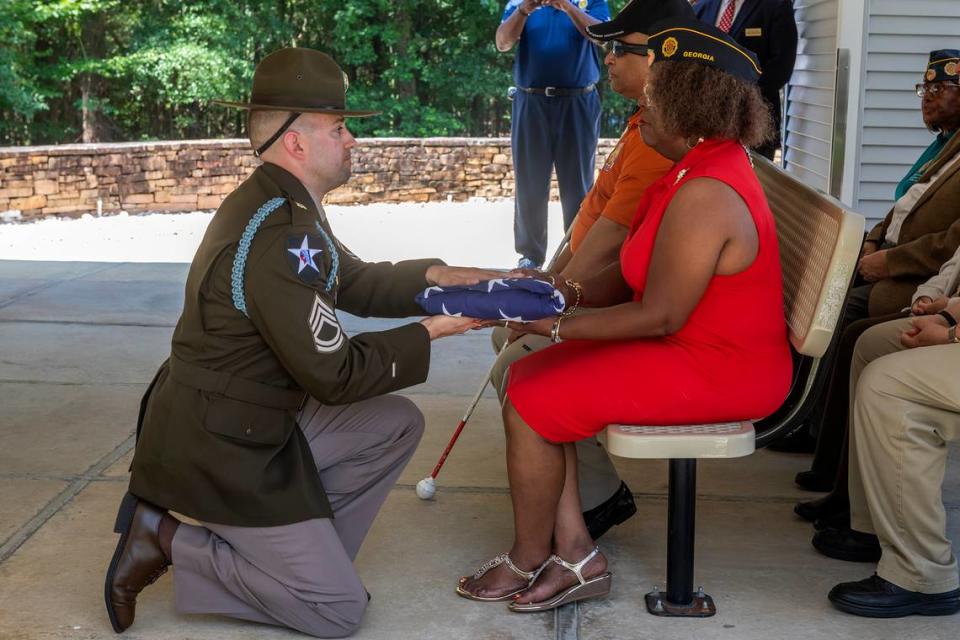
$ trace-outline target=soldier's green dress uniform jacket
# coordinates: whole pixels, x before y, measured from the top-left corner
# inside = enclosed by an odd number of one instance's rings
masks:
[[[189,271],[183,312],[175,331],[170,360],[161,367],[142,405],[141,427],[132,467],[130,492],[148,501],[201,521],[237,526],[265,527],[333,516],[305,438],[294,419],[308,394],[324,404],[347,404],[422,383],[427,377],[430,353],[429,333],[419,321],[386,331],[346,336],[337,322],[334,309],[339,308],[359,316],[402,317],[422,314],[413,297],[426,286],[425,272],[437,259],[392,263],[364,263],[340,244],[303,184],[277,165],[264,164],[225,200],[211,221]],[[241,239],[258,210],[269,202],[278,207],[267,215],[251,238],[239,289],[236,261]],[[298,248],[312,249],[301,257]]]

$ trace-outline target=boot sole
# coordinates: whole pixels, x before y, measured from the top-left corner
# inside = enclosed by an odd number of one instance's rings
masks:
[[[931,600],[889,607],[883,607],[864,605],[841,600],[830,600],[838,610],[864,617],[879,618],[897,618],[911,615],[934,616],[952,615],[960,611],[960,599],[953,598],[941,601]]]
[[[114,527],[114,532],[121,534],[111,561],[105,578],[104,595],[107,613],[115,633],[121,633],[126,630],[120,626],[113,608],[111,597],[112,585],[116,570],[125,547],[135,510],[139,501],[133,494],[126,493],[119,508]]]

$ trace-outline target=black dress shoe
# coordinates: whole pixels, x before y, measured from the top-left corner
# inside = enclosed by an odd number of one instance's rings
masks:
[[[814,471],[813,470],[799,472],[795,477],[795,483],[800,487],[808,491],[821,492],[828,492],[833,490],[834,486],[834,478],[830,478],[824,477]]]
[[[833,516],[843,513],[849,513],[849,501],[845,498],[837,497],[835,493],[831,493],[821,498],[814,500],[797,503],[794,508],[794,512],[800,517],[810,522],[832,518]]]
[[[636,513],[636,507],[633,496],[626,484],[622,482],[619,488],[611,497],[601,504],[583,513],[584,520],[592,539],[597,540],[613,526],[621,524]]]
[[[888,618],[901,617],[914,614],[931,616],[936,615],[950,615],[960,611],[960,589],[936,594],[927,594],[906,590],[874,574],[869,578],[856,582],[843,583],[836,586],[829,592],[828,598],[837,609],[854,615],[878,618]]]
[[[822,554],[831,558],[854,562],[868,562],[875,563],[879,562],[881,555],[881,548],[877,536],[857,531],[848,528],[839,530],[835,529],[826,529],[815,534],[812,539],[812,545]]]
[[[137,597],[142,590],[157,580],[171,564],[159,545],[159,525],[165,511],[137,498],[128,492],[124,497],[118,512],[114,530],[121,535],[106,575],[105,584],[105,599],[108,616],[115,632],[122,633],[134,622]]]
[[[815,531],[822,531],[830,529],[837,530],[847,530],[851,528],[851,521],[849,511],[846,511],[817,519],[813,524]]]

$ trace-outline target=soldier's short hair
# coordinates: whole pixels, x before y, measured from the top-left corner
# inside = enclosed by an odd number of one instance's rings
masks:
[[[249,138],[252,148],[256,150],[275,134],[292,113],[287,111],[267,110],[252,110],[248,113],[247,124],[248,138]]]

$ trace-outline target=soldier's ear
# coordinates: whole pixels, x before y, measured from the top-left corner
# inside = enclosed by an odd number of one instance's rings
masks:
[[[306,150],[303,144],[303,135],[298,131],[292,129],[285,132],[282,137],[282,143],[285,150],[291,157],[298,159],[303,159],[306,154]]]

